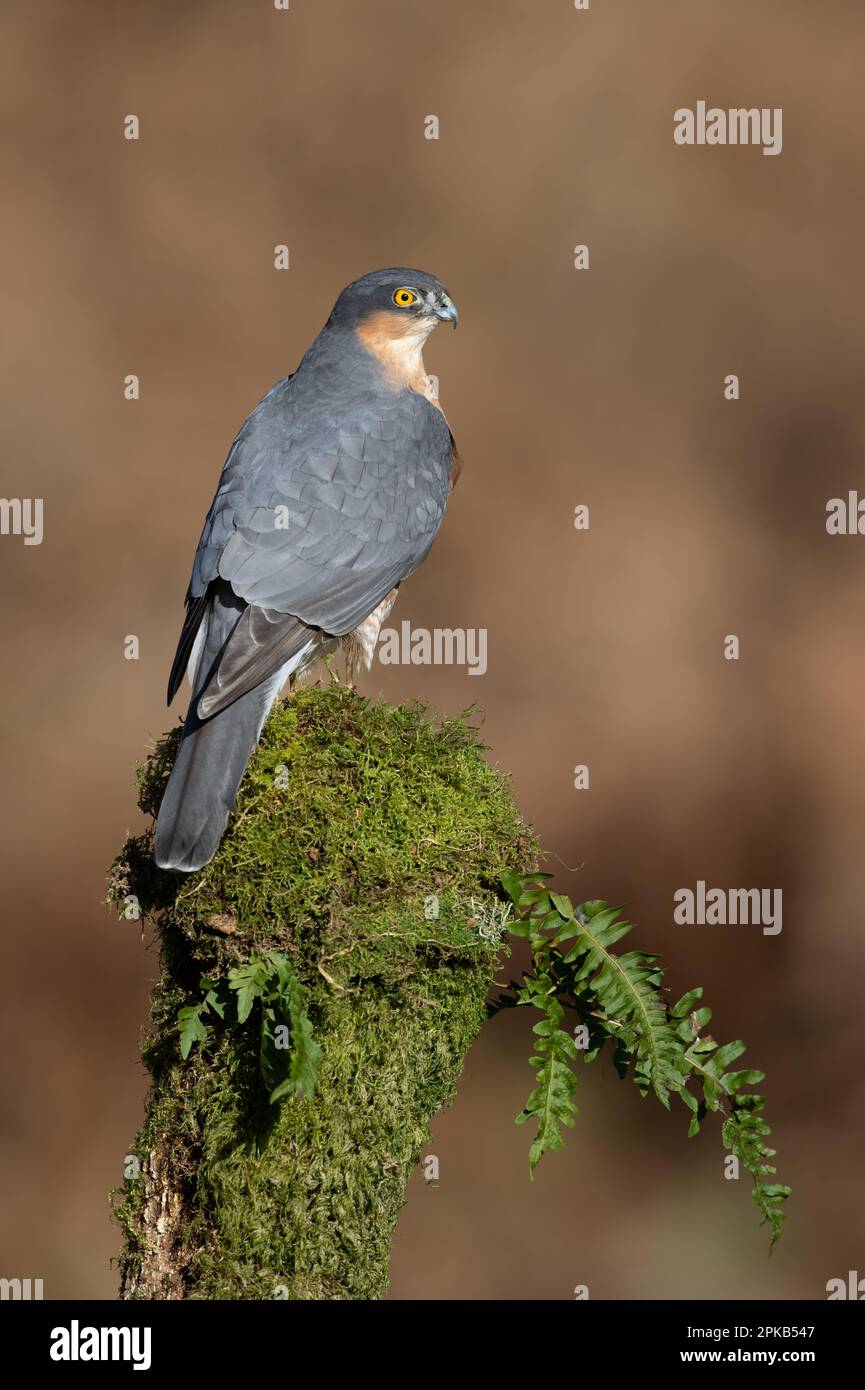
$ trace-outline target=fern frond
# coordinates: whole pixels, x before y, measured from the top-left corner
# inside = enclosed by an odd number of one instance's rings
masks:
[[[215,981],[202,978],[200,988],[207,992],[202,1000],[179,1010],[177,1019],[182,1059],[187,1060],[193,1044],[207,1041],[210,1029],[202,1016],[209,1011],[225,1022],[226,1005],[233,999],[237,1023],[244,1026],[258,1001],[261,1009],[259,1053],[261,1074],[269,1093],[270,1103],[275,1103],[290,1094],[313,1096],[320,1049],[313,1036],[312,1025],[306,1012],[302,987],[286,954],[274,950],[261,957],[254,957],[229,971],[226,979]]]
[[[700,1004],[702,989],[693,989],[669,1009],[663,991],[663,972],[655,955],[635,950],[619,955],[610,948],[632,931],[633,924],[620,918],[620,910],[598,899],[575,908],[570,899],[551,890],[544,881],[551,875],[506,873],[500,879],[517,912],[510,931],[529,940],[533,968],[496,1001],[491,1012],[510,1005],[531,1004],[545,1015],[534,1029],[537,1040],[531,1064],[538,1072],[538,1082],[517,1122],[535,1118],[539,1126],[529,1154],[531,1173],[546,1150],[562,1148],[564,1127],[572,1127],[577,1113],[573,1067],[579,1053],[570,1035],[561,1026],[565,1004],[572,1004],[588,1028],[589,1044],[583,1051],[584,1061],[594,1060],[608,1040],[614,1047],[613,1063],[621,1078],[631,1072],[642,1095],[652,1089],[667,1109],[671,1094],[679,1095],[691,1114],[689,1137],[697,1133],[708,1111],[721,1114],[723,1143],[754,1179],[753,1199],[761,1215],[761,1223],[771,1226],[770,1252],[780,1232],[789,1187],[766,1180],[775,1174],[774,1151],[765,1142],[770,1130],[762,1114],[765,1098],[744,1088],[760,1084],[765,1076],[756,1069],[727,1070],[746,1050],[740,1040],[721,1046],[703,1032],[712,1012]],[[688,1088],[692,1080],[700,1088],[697,1096]]]
[[[668,1109],[670,1092],[681,1088],[683,1077],[682,1046],[669,1024],[661,990],[663,974],[655,956],[636,951],[617,956],[609,948],[633,929],[633,924],[619,918],[620,909],[598,902],[588,904],[577,914],[568,898],[551,893],[557,916],[564,925],[559,926],[550,949],[560,949],[564,941],[574,943],[560,960],[568,988],[575,997],[589,995],[594,1001],[594,1015],[618,1042],[620,1051],[634,1056],[634,1080],[643,1095],[651,1088],[664,1106]]]
[[[680,1093],[691,1112],[689,1136],[696,1135],[707,1112],[719,1112],[723,1115],[722,1140],[728,1152],[734,1155],[753,1179],[752,1199],[761,1213],[761,1223],[771,1227],[770,1250],[779,1237],[784,1217],[782,1207],[792,1191],[786,1185],[765,1181],[778,1171],[771,1161],[777,1152],[765,1142],[771,1130],[762,1115],[766,1098],[754,1092],[745,1092],[741,1088],[758,1085],[766,1078],[762,1070],[751,1068],[729,1071],[725,1069],[747,1050],[741,1039],[719,1047],[712,1037],[701,1032],[711,1018],[711,1010],[704,1007],[695,1010],[691,1007],[702,997],[702,989],[695,989],[678,1001],[669,1014],[686,1048],[684,1056],[689,1068],[689,1080],[692,1076],[701,1088],[702,1098],[698,1100],[685,1086]]]
[[[313,1096],[320,1048],[313,1038],[312,1026],[305,1009],[302,988],[288,957],[282,953],[271,951],[267,958],[272,968],[262,1000],[261,1039],[261,1058],[262,1074],[270,1091],[269,1102],[274,1104],[289,1094],[301,1094],[309,1098]]]
[[[544,1012],[544,1018],[532,1028],[536,1036],[535,1053],[529,1064],[538,1071],[538,1083],[516,1121],[519,1125],[535,1118],[538,1131],[530,1149],[530,1172],[531,1176],[545,1151],[562,1149],[564,1142],[562,1127],[573,1127],[578,1110],[573,1098],[576,1080],[571,1064],[577,1060],[577,1050],[571,1036],[560,1027],[565,1012],[555,995],[556,984],[548,977],[529,977],[517,1002],[532,1004]]]

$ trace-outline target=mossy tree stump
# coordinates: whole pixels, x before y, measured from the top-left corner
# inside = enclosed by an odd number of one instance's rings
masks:
[[[161,872],[152,862],[152,831],[128,841],[112,870],[110,899],[128,915],[130,901],[158,929],[162,966],[142,1051],[152,1082],[133,1166],[115,1208],[125,1236],[121,1259],[121,1297],[165,1299],[374,1299],[386,1294],[392,1232],[433,1115],[452,1098],[467,1050],[486,1018],[486,999],[502,946],[496,912],[499,874],[506,868],[529,869],[535,863],[536,845],[514,808],[506,779],[486,764],[476,734],[463,717],[434,726],[421,708],[372,703],[337,683],[297,690],[270,718],[241,788],[235,815],[214,862],[190,877]],[[286,957],[300,985],[319,1054],[315,1090],[270,1103],[262,1072],[261,1000],[243,1024],[207,1013],[208,1034],[181,1058],[177,1011],[201,1003],[207,990],[250,961],[266,959],[272,951]],[[160,743],[139,775],[141,810],[156,815],[179,734],[177,729]]]

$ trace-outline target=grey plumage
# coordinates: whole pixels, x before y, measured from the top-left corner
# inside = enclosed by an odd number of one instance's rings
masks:
[[[231,448],[197,548],[187,598],[187,613],[169,682],[169,702],[174,696],[204,625],[204,645],[193,676],[193,692],[179,750],[158,817],[155,854],[159,865],[188,871],[201,867],[215,853],[247,762],[272,703],[287,676],[322,648],[352,632],[426,557],[443,518],[451,479],[452,438],[442,412],[408,380],[396,379],[358,333],[373,313],[396,333],[422,342],[437,318],[457,317],[440,282],[418,270],[387,270],[363,277],[343,291],[329,320],[292,375],[277,383],[248,417]],[[396,286],[412,286],[419,298],[410,321],[393,307]]]
[[[216,851],[250,754],[257,741],[270,708],[283,681],[278,672],[244,693],[223,715],[202,720],[197,713],[195,694],[191,701],[176,759],[164,795],[157,821],[155,855],[158,865],[191,871],[209,861]],[[223,581],[213,585],[206,620],[206,634],[198,669],[202,673],[212,669],[244,606]]]

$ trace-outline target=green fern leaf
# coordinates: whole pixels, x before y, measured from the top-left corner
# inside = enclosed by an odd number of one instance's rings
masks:
[[[766,1142],[770,1129],[762,1115],[764,1097],[744,1088],[762,1083],[765,1074],[754,1068],[727,1070],[746,1050],[740,1040],[720,1046],[704,1031],[712,1017],[711,1009],[701,1004],[702,988],[691,989],[670,1009],[663,998],[663,973],[655,955],[635,950],[619,956],[610,949],[633,929],[603,900],[593,900],[575,908],[567,896],[554,892],[543,881],[551,876],[506,874],[501,880],[517,911],[513,933],[529,937],[534,968],[494,1004],[492,1011],[514,1004],[530,1004],[544,1012],[544,1020],[533,1029],[537,1039],[531,1065],[538,1071],[538,1084],[517,1122],[535,1118],[539,1128],[529,1156],[532,1173],[544,1151],[563,1147],[563,1128],[572,1126],[577,1110],[572,1098],[576,1083],[572,1068],[578,1049],[562,1027],[562,998],[572,1003],[589,1032],[583,1060],[593,1061],[608,1040],[614,1045],[613,1066],[622,1078],[631,1071],[642,1094],[652,1089],[666,1107],[675,1092],[690,1112],[689,1137],[697,1134],[708,1111],[722,1116],[722,1141],[754,1179],[753,1199],[771,1232],[770,1252],[780,1231],[789,1188],[773,1181],[775,1152]],[[697,1096],[688,1088],[691,1080],[700,1088]]]
[[[269,972],[268,966],[264,959],[256,957],[228,972],[228,987],[237,993],[237,1012],[238,1022],[242,1024],[248,1019],[256,999],[261,998],[267,987]]]
[[[207,1025],[202,1021],[201,1014],[207,1004],[203,1001],[200,1005],[182,1007],[178,1012],[177,1021],[180,1038],[180,1049],[183,1060],[187,1060],[194,1042],[205,1042],[209,1032]]]
[[[313,1037],[312,1026],[305,1009],[302,989],[288,956],[273,950],[266,958],[269,970],[262,995],[261,1045],[260,1051],[262,1074],[269,1091],[269,1102],[275,1103],[291,1094],[301,1094],[308,1098],[313,1096],[320,1049]]]
[[[572,1065],[577,1059],[577,1050],[571,1037],[560,1026],[565,1010],[550,990],[555,988],[551,980],[533,981],[538,987],[531,990],[531,1002],[544,1011],[544,1018],[532,1028],[536,1037],[535,1054],[529,1061],[538,1073],[538,1083],[516,1121],[519,1125],[535,1118],[538,1131],[530,1149],[530,1175],[534,1175],[535,1168],[545,1152],[563,1148],[562,1127],[572,1127],[578,1111],[572,1097],[576,1086]]]
[[[579,917],[572,911],[565,927],[557,933],[557,940],[575,940],[562,962],[565,967],[575,967],[569,977],[569,986],[576,995],[584,983],[592,993],[605,1018],[614,1025],[622,1047],[633,1054],[636,1082],[643,1095],[651,1088],[667,1109],[671,1090],[679,1090],[683,1081],[682,1046],[669,1022],[660,990],[663,976],[654,956],[635,951],[616,956],[609,948],[632,930],[633,924],[618,918],[620,909],[594,903],[591,914],[584,909]]]

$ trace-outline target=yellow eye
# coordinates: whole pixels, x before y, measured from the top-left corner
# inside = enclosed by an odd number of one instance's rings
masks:
[[[415,293],[411,290],[406,288],[398,288],[393,295],[393,302],[400,307],[407,307],[416,301],[417,297]]]

